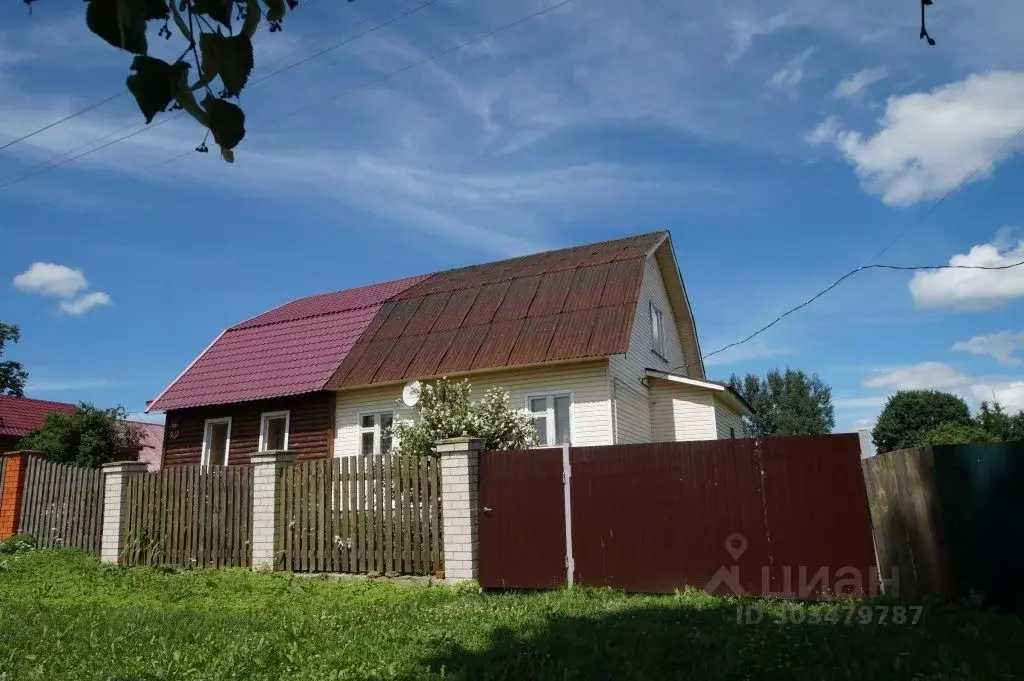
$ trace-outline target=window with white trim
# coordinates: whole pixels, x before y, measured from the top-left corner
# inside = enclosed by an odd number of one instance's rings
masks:
[[[392,439],[388,432],[394,421],[393,411],[383,411],[382,412],[366,413],[360,414],[360,438],[359,451],[360,455],[387,454],[391,449]]]
[[[258,451],[288,450],[289,441],[290,411],[264,412],[261,417],[261,425]]]
[[[664,341],[664,328],[663,313],[652,302],[649,304],[651,323],[651,347],[652,351],[664,359],[665,354]]]
[[[537,431],[539,446],[550,446],[571,443],[571,408],[572,402],[570,393],[549,393],[551,394],[532,395],[527,397],[527,409]]]
[[[227,465],[230,446],[231,425],[232,421],[230,417],[209,419],[205,421],[201,460],[201,465]]]

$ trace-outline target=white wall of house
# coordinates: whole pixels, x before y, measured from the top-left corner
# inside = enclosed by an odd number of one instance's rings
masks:
[[[525,411],[527,396],[557,392],[569,392],[572,396],[571,421],[571,438],[574,445],[605,445],[613,443],[612,411],[609,393],[608,362],[603,359],[594,361],[553,365],[480,373],[466,376],[472,385],[474,397],[479,398],[489,387],[498,386],[510,392],[510,405]],[[400,419],[414,419],[416,411],[400,404],[402,384],[340,391],[337,395],[336,424],[334,450],[336,456],[356,455],[359,450],[360,428],[360,414],[390,410]]]
[[[708,390],[690,387],[676,383],[652,380],[650,390],[650,409],[653,441],[664,441],[714,440],[720,436],[716,428],[716,411],[714,398]]]
[[[724,403],[724,401],[716,398],[714,402],[717,433],[719,439],[727,439],[734,436],[738,438],[746,437],[745,428],[741,416]]]
[[[651,255],[646,262],[640,296],[637,304],[628,353],[611,357],[611,388],[615,403],[617,442],[629,444],[657,441],[653,434],[648,390],[641,382],[647,368],[669,371],[678,375],[687,376],[677,323],[670,306],[666,287],[656,259]],[[662,358],[652,351],[652,330],[650,306],[652,302],[662,312],[665,338],[665,352]]]

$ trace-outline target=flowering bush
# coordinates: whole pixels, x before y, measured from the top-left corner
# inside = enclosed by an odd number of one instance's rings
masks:
[[[400,419],[389,429],[398,453],[420,456],[433,456],[435,443],[440,440],[457,437],[471,437],[483,439],[487,450],[512,450],[528,448],[536,444],[537,438],[535,427],[528,416],[510,407],[508,392],[498,386],[488,389],[478,404],[473,404],[471,397],[472,391],[470,383],[466,380],[454,382],[443,379],[424,385],[420,392],[420,408],[418,422]]]

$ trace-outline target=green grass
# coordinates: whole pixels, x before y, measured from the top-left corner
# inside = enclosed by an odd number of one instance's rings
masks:
[[[299,578],[285,574],[259,575],[240,570],[177,572],[101,565],[95,558],[73,551],[36,551],[5,557],[0,573],[0,680],[184,680],[319,681],[349,679],[817,679],[1024,679],[1024,624],[1019,618],[960,607],[926,605],[918,625],[844,623],[850,604],[811,605],[718,598],[695,592],[663,597],[627,595],[609,590],[579,590],[523,594],[484,594],[468,589],[406,587],[380,582]],[[755,626],[737,623],[736,610],[741,604],[765,607],[765,622]],[[780,625],[773,620],[784,615],[804,623]]]

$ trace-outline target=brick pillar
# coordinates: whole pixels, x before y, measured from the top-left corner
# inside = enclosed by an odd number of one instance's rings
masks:
[[[285,451],[266,451],[252,456],[253,472],[252,519],[252,570],[257,571],[274,570],[278,552],[284,549],[276,543],[279,506],[277,502],[283,469],[293,464],[296,458],[296,453]]]
[[[20,520],[29,456],[42,456],[42,452],[28,451],[13,451],[0,455],[6,464],[0,490],[0,541],[14,534],[19,530]]]
[[[478,579],[479,573],[478,507],[479,489],[479,457],[484,445],[482,440],[471,438],[454,438],[440,441],[436,445],[436,450],[440,458],[442,490],[442,519],[445,577],[448,584]]]
[[[146,462],[130,461],[104,463],[102,469],[104,473],[104,500],[101,542],[101,561],[105,563],[118,563],[122,548],[124,529],[125,501],[126,481],[131,476],[148,473]]]

